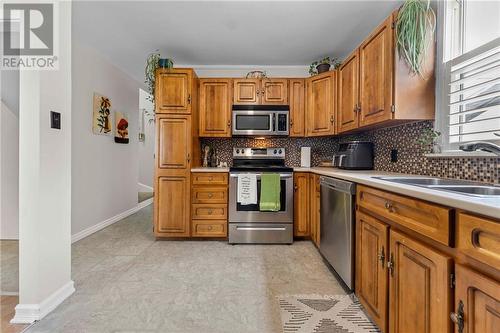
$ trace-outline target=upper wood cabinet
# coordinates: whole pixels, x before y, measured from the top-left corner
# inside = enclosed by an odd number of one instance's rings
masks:
[[[455,295],[455,308],[452,317],[455,323],[455,333],[491,333],[498,332],[500,325],[500,283],[481,274],[460,265],[455,265],[456,280]]]
[[[372,319],[383,332],[387,332],[388,298],[387,292],[388,288],[388,280],[386,259],[389,252],[388,240],[389,234],[389,230],[388,226],[372,217],[357,211],[356,218],[356,253],[355,274],[356,278],[355,285],[356,294],[365,309]]]
[[[199,98],[199,133],[201,137],[231,137],[231,121],[232,95],[232,79],[200,79]]]
[[[355,50],[345,61],[339,69],[338,72],[338,93],[337,97],[338,101],[338,115],[337,119],[338,125],[338,132],[342,132],[354,129],[358,127],[359,92],[359,50]]]
[[[335,135],[335,115],[336,75],[336,71],[330,71],[325,73],[306,79],[306,94],[307,98],[306,105],[306,136],[318,136]]]
[[[398,232],[390,230],[390,255],[388,263],[389,267],[390,287],[389,293],[390,297],[389,328],[391,333],[406,332],[422,333],[433,332],[451,332],[451,323],[449,316],[451,307],[450,276],[452,259]]]
[[[344,62],[339,70],[339,86],[338,129],[339,133],[350,131],[365,127],[372,127],[407,121],[434,119],[435,100],[434,59],[434,43],[432,43],[427,51],[423,62],[422,75],[412,75],[405,61],[399,57],[395,41],[394,23],[397,17],[397,10],[377,27],[365,40]]]
[[[175,69],[158,69],[156,74],[155,101],[156,113],[159,114],[163,113],[184,114],[190,114],[192,104],[196,102],[193,95],[193,90],[197,89],[195,77],[196,77],[192,69],[173,68]]]
[[[305,79],[289,79],[289,94],[290,120],[290,128],[289,133],[290,137],[304,137],[305,133]]]
[[[191,116],[187,115],[162,115],[157,117],[156,122],[156,131],[158,139],[158,142],[156,146],[157,152],[156,154],[157,168],[162,169],[182,169],[186,170],[190,168],[191,162],[191,147],[192,143],[191,130]]]
[[[296,172],[294,175],[294,236],[310,236],[309,215],[309,204],[310,200],[309,193],[309,173],[305,173]]]
[[[268,78],[266,79],[233,79],[234,96],[233,101],[234,104],[265,104],[284,105],[288,104],[288,79],[280,79]]]

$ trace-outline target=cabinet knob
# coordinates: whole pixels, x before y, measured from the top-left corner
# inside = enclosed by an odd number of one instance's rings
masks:
[[[208,195],[209,198],[212,198],[213,196],[212,192],[211,194],[210,192]]]
[[[209,181],[212,181],[213,180],[213,176],[210,176],[209,179]]]
[[[212,230],[212,226],[208,226],[208,230]]]
[[[394,211],[393,210],[393,204],[388,201],[386,201],[385,204],[385,208],[390,212]]]
[[[330,122],[333,123],[334,122],[334,118],[332,115],[330,118]]]
[[[464,305],[461,299],[458,304],[458,307],[456,312],[454,312],[450,313],[450,318],[455,325],[457,325],[457,327],[458,333],[463,333],[464,325]]]
[[[211,211],[210,209],[208,212],[209,215],[212,215],[213,213],[212,209]]]
[[[294,187],[294,191],[297,191],[298,190],[298,186],[296,184]]]

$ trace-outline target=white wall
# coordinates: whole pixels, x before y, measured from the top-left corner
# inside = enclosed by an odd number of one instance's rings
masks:
[[[18,207],[19,201],[19,123],[18,114],[14,113],[2,101],[0,113],[0,239],[18,239],[19,235]]]
[[[74,235],[137,206],[138,160],[138,134],[137,130],[139,107],[139,89],[141,85],[116,67],[94,49],[78,42],[74,35],[73,46],[73,82],[72,86],[73,96],[72,166],[72,234]],[[93,96],[94,92],[109,97],[112,104],[111,111],[119,111],[128,115],[130,144],[116,144],[113,137],[92,134],[92,116]]]
[[[145,137],[144,141],[138,143],[139,176],[138,183],[138,190],[146,192],[150,191],[153,186],[154,166],[155,135],[155,126],[154,122],[149,120],[154,117],[153,112],[153,103],[147,97],[151,95],[140,88],[139,97],[139,106],[140,110],[144,110],[148,113],[143,116],[143,120],[139,119],[139,124],[143,123]],[[139,112],[139,118],[143,113],[145,112]]]

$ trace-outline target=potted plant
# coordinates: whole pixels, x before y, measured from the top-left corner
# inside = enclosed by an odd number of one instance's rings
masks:
[[[153,104],[153,109],[154,111],[155,97],[155,73],[157,68],[172,68],[173,64],[172,60],[167,58],[161,58],[159,53],[156,51],[149,55],[146,61],[145,72],[145,83],[148,91],[150,95],[148,98]]]
[[[433,10],[430,6],[430,0],[406,0],[399,10],[397,17],[395,26],[396,34],[396,43],[399,56],[405,60],[409,67],[412,73],[421,75],[422,66],[424,57],[433,35],[436,23],[436,16]]]
[[[441,153],[441,148],[438,142],[438,138],[440,137],[441,133],[431,128],[428,128],[423,130],[420,136],[416,141],[417,144],[421,146],[421,148],[426,150],[430,148],[432,153]]]
[[[325,57],[319,61],[315,61],[310,65],[309,72],[311,76],[329,71],[331,66],[333,65],[334,69],[338,68],[340,65],[340,63],[337,58],[330,59],[330,57]]]

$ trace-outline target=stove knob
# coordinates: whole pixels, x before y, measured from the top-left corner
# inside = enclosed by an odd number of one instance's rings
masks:
[[[280,148],[279,151],[278,151],[280,155],[282,154],[282,150]]]
[[[275,154],[277,154],[277,150],[275,148],[274,153]]]
[[[240,151],[238,148],[236,151],[237,155]]]

